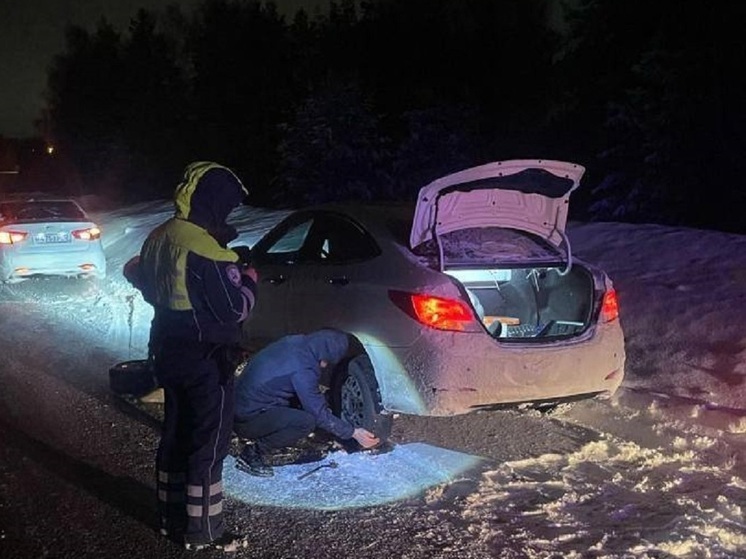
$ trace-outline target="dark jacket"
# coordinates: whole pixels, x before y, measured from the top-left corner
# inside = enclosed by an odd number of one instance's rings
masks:
[[[348,339],[346,334],[335,330],[325,329],[306,335],[294,335],[286,336],[271,344],[256,354],[237,380],[235,414],[238,420],[250,420],[250,415],[265,409],[281,406],[290,406],[290,400],[297,397],[302,407],[316,418],[316,426],[342,439],[351,439],[354,429],[351,424],[333,415],[319,389],[321,370],[319,362],[324,359],[331,366],[340,362],[348,351]]]
[[[229,169],[210,162],[198,162],[187,167],[184,178],[177,188],[174,199],[176,207],[175,215],[151,232],[143,245],[140,255],[138,276],[143,296],[155,308],[155,318],[152,326],[156,339],[174,338],[216,344],[237,344],[240,340],[240,323],[246,318],[254,300],[256,287],[251,279],[241,274],[236,253],[222,246],[216,236],[227,229],[226,220],[230,212],[241,203],[246,191],[240,181]]]

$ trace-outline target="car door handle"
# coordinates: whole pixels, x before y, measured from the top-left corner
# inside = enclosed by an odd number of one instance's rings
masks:
[[[282,275],[278,275],[280,276],[274,276],[267,278],[262,281],[267,282],[273,285],[279,285],[285,282],[286,281],[286,277]]]
[[[348,284],[349,283],[349,279],[348,278],[343,276],[344,277],[336,277],[330,278],[328,279],[328,283],[332,285],[341,285],[343,286]]]

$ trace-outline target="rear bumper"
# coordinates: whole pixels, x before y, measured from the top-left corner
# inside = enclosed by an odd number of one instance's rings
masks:
[[[541,345],[500,343],[488,336],[436,331],[428,331],[410,348],[389,349],[385,359],[373,348],[367,348],[375,354],[371,356],[379,383],[384,409],[419,415],[451,415],[465,413],[478,409],[564,401],[613,394],[623,382],[625,359],[623,331],[618,321],[599,325],[584,339]]]
[[[19,279],[36,275],[75,276],[85,276],[106,277],[106,258],[101,250],[85,250],[54,253],[6,253],[0,256],[0,279],[4,281]]]

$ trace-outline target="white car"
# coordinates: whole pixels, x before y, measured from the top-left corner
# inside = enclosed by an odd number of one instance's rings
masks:
[[[356,355],[338,367],[331,382],[331,400],[336,411],[354,423],[370,427],[391,412],[422,415],[448,415],[507,405],[551,406],[574,399],[609,396],[617,390],[624,377],[625,350],[615,291],[606,273],[573,257],[565,231],[570,193],[578,186],[585,168],[571,163],[542,160],[515,160],[489,163],[441,178],[421,189],[415,206],[328,205],[296,211],[274,227],[252,248],[251,259],[259,274],[258,302],[244,328],[246,345],[254,350],[283,335],[331,327],[348,332],[355,339]]]
[[[103,278],[106,274],[106,260],[101,241],[101,229],[91,221],[80,206],[73,199],[30,196],[0,200],[0,282],[14,282],[38,275]]]

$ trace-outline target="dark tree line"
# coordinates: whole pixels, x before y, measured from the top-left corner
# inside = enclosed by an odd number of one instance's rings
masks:
[[[672,223],[741,231],[746,200],[743,187],[746,108],[746,42],[741,39],[746,5],[730,1],[632,0],[496,0],[338,0],[321,13],[281,16],[273,3],[245,0],[206,0],[190,14],[174,6],[162,12],[140,11],[123,32],[102,20],[93,31],[69,27],[65,51],[57,57],[48,75],[48,109],[53,139],[78,170],[88,188],[127,200],[168,197],[186,161],[214,159],[234,168],[251,188],[254,204],[282,206],[346,199],[408,199],[429,180],[466,166],[515,157],[565,159],[586,165],[589,173],[572,206],[576,218]]]

